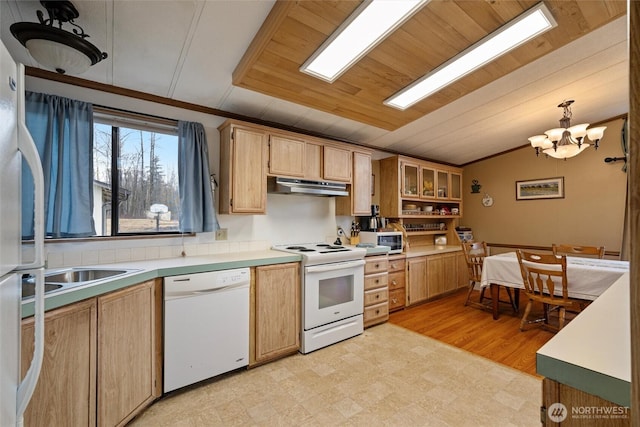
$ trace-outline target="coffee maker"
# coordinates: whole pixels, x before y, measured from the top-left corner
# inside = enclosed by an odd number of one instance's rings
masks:
[[[367,217],[359,217],[360,226],[362,231],[377,231],[380,229],[385,227],[385,219],[380,217],[380,209],[379,205],[371,205],[371,216]]]

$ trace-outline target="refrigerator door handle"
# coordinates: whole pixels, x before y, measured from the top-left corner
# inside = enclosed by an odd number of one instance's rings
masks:
[[[25,119],[24,65],[19,64],[18,81],[18,147],[30,169],[34,180],[34,243],[35,257],[32,263],[20,265],[15,270],[34,269],[44,267],[44,256],[44,181],[42,165],[37,148],[26,126]]]
[[[44,180],[42,166],[37,148],[26,126],[25,119],[25,105],[24,64],[18,64],[18,98],[17,103],[18,125],[18,147],[32,172],[34,183],[34,235],[35,255],[33,263],[20,265],[16,270],[32,269],[35,277],[34,314],[34,351],[31,364],[24,378],[18,388],[16,415],[18,424],[22,426],[24,413],[35,389],[41,369],[44,351],[44,216]]]
[[[20,426],[23,421],[23,415],[32,396],[36,386],[41,370],[44,352],[44,268],[27,271],[31,274],[35,276],[34,314],[34,350],[31,364],[18,388],[16,411],[17,420]]]

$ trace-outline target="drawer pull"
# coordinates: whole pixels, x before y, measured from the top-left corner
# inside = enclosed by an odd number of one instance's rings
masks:
[[[376,314],[379,314],[380,312],[380,311],[378,308],[376,311]]]
[[[392,280],[392,284],[394,285],[398,285],[397,284],[396,280]]]
[[[376,296],[376,299],[379,299],[380,295],[378,293]]]
[[[375,268],[379,268],[380,265],[379,264],[375,264]]]
[[[377,278],[375,281],[376,284],[380,282],[379,278],[378,280]]]

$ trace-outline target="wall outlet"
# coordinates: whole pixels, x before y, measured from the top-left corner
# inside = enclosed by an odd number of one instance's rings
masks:
[[[227,240],[228,236],[227,235],[228,229],[224,228],[222,228],[215,231],[215,239],[218,240]]]

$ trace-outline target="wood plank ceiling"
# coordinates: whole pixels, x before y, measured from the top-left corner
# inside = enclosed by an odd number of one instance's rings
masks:
[[[551,52],[626,13],[626,1],[594,0],[546,0],[545,2],[558,24],[555,28],[490,63],[404,111],[385,106],[382,101],[448,60],[537,3],[530,0],[432,0],[401,27],[383,41],[337,80],[331,84],[300,72],[299,68],[325,40],[359,5],[360,1],[298,1],[278,0],[233,73],[233,84],[245,88],[388,130],[395,130]]]

